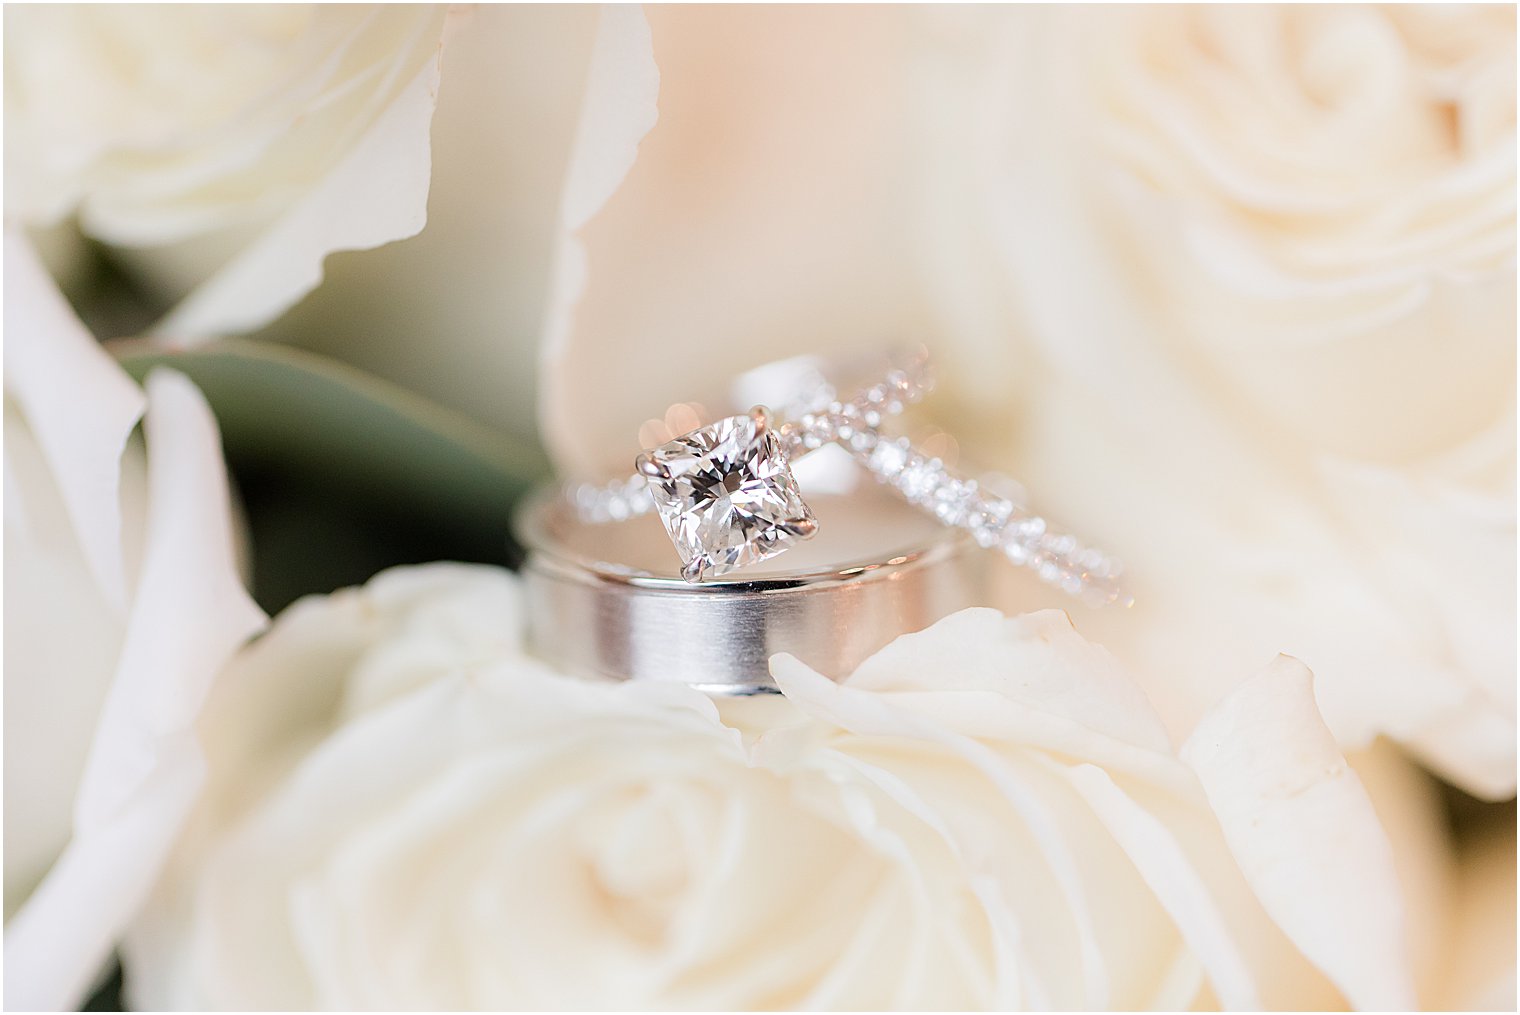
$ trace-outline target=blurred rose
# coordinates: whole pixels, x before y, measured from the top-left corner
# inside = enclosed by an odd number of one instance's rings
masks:
[[[969,460],[1006,467],[1031,487],[1036,507],[1126,559],[1139,608],[1085,619],[1082,626],[1133,662],[1173,733],[1190,729],[1206,706],[1259,660],[1283,651],[1306,660],[1330,725],[1349,748],[1389,733],[1471,791],[1501,797],[1515,789],[1513,9],[1205,8],[959,11],[659,10],[651,18],[661,76],[660,116],[625,184],[578,234],[589,252],[586,288],[548,344],[542,383],[544,436],[567,471],[604,472],[632,455],[639,424],[673,401],[711,396],[737,371],[780,355],[881,345],[901,336],[927,340],[941,363],[945,390],[924,407],[958,436]],[[1048,601],[1048,590],[1018,585],[1019,606]]]
[[[28,246],[11,234],[6,240],[5,481],[5,1003],[11,1009],[76,1007],[152,883],[201,782],[202,767],[192,728],[206,687],[234,648],[262,624],[263,616],[242,589],[234,564],[228,496],[215,423],[199,393],[180,375],[163,371],[150,377],[145,394],[111,361],[72,315]],[[144,419],[144,440],[131,437],[139,417]]]
[[[128,993],[142,1008],[946,1008],[1027,1006],[1184,1008],[1195,1002],[1318,1008],[1337,999],[1263,911],[1355,1002],[1371,1007],[1410,1005],[1402,906],[1388,847],[1363,791],[1317,719],[1303,668],[1283,661],[1219,708],[1179,759],[1143,697],[1109,655],[1083,641],[1058,612],[1009,620],[990,610],[970,610],[892,644],[840,686],[784,655],[772,664],[788,698],[715,702],[685,687],[591,683],[559,676],[522,652],[517,581],[496,568],[436,565],[387,571],[362,588],[299,602],[229,668],[203,718],[213,787],[126,949]]]
[[[428,136],[446,16],[442,6],[217,5],[168,7],[63,5],[8,8],[5,14],[6,213],[9,220],[45,227],[75,213],[85,234],[132,251],[125,259],[175,298],[186,297],[159,327],[182,338],[253,328],[280,313],[321,281],[322,259],[333,250],[373,247],[417,232],[424,224],[429,172]]]
[[[1327,720],[1350,747],[1389,732],[1470,791],[1502,797],[1515,790],[1514,9],[1204,8],[1071,12],[942,26],[963,60],[938,85],[965,100],[937,147],[945,175],[939,189],[995,269],[980,283],[1018,293],[1030,341],[1019,363],[1010,461],[1056,514],[1126,557],[1141,607],[1096,629],[1107,645],[1145,663],[1159,704],[1185,728],[1209,698],[1213,682],[1265,651],[1287,651],[1311,664]],[[965,433],[999,410],[985,372],[960,382],[985,396],[961,422]],[[989,365],[1005,362],[1014,346],[977,342]]]

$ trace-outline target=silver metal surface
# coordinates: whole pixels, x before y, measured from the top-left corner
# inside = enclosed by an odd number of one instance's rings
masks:
[[[984,601],[983,557],[967,533],[942,527],[873,484],[841,483],[836,476],[833,490],[812,501],[821,523],[819,536],[776,562],[747,569],[743,576],[690,585],[674,570],[659,522],[647,516],[616,527],[584,523],[556,490],[540,491],[517,516],[517,532],[529,555],[523,569],[528,605],[530,643],[536,653],[567,671],[617,679],[686,683],[717,694],[769,693],[775,689],[767,668],[770,655],[788,651],[829,677],[840,678],[900,634],[919,630],[952,612]]]

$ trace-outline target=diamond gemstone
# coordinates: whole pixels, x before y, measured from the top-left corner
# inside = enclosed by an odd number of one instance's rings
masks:
[[[816,531],[816,521],[803,500],[778,436],[765,423],[762,416],[742,415],[729,417],[686,434],[645,453],[640,460],[640,470],[646,476],[659,516],[683,561],[683,578],[698,581],[762,561],[779,553]]]

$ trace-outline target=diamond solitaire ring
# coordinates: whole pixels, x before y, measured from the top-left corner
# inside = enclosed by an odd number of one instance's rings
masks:
[[[639,454],[632,478],[604,485],[582,484],[567,492],[580,519],[588,523],[615,522],[655,511],[682,560],[681,577],[694,584],[764,561],[813,536],[819,527],[793,472],[793,461],[830,444],[845,448],[872,476],[945,525],[968,532],[981,547],[999,550],[1010,562],[1033,570],[1042,580],[1093,605],[1131,603],[1118,584],[1119,562],[1067,535],[1051,531],[1045,520],[994,488],[1015,485],[996,474],[980,480],[961,474],[904,437],[887,436],[882,428],[886,420],[926,396],[932,387],[926,356],[921,353],[845,399],[815,369],[805,373],[806,383],[782,397],[785,409],[778,417],[762,406],[701,426]]]

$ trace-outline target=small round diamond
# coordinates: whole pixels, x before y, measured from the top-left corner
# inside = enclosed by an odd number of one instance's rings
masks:
[[[976,542],[983,548],[990,548],[1000,543],[1004,526],[1013,511],[1013,504],[1001,498],[982,494],[970,514],[969,528]]]
[[[934,511],[937,518],[945,524],[958,527],[966,522],[975,506],[976,484],[945,477],[933,492],[932,497]]]
[[[921,503],[928,499],[942,480],[943,476],[940,462],[936,459],[927,459],[914,455],[899,474],[897,482],[898,487],[910,500]]]
[[[884,440],[878,442],[868,461],[869,468],[877,475],[889,479],[898,475],[907,464],[909,457],[908,442],[900,440]]]

